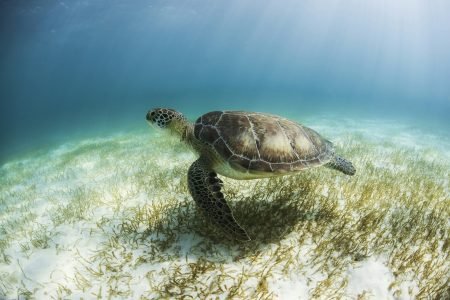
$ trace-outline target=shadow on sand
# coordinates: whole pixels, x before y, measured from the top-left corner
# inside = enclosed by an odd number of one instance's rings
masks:
[[[307,223],[318,222],[322,220],[330,220],[336,217],[333,205],[327,206],[319,205],[325,201],[320,201],[323,196],[315,194],[314,178],[294,178],[283,182],[283,179],[273,179],[257,184],[250,196],[239,196],[238,189],[225,190],[225,195],[228,201],[236,219],[243,228],[245,228],[252,240],[248,242],[239,242],[226,236],[206,220],[196,208],[194,201],[188,196],[176,206],[164,212],[165,215],[155,227],[156,231],[161,233],[164,238],[170,239],[164,249],[170,249],[172,244],[176,242],[181,235],[192,234],[199,238],[199,243],[206,243],[213,247],[239,248],[243,253],[250,254],[261,246],[274,243],[278,243],[289,234],[296,230],[303,230],[308,227]],[[209,253],[202,253],[203,256]]]

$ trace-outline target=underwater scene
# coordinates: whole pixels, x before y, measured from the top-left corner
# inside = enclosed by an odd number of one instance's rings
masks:
[[[195,0],[57,0],[0,1],[0,299],[450,299],[450,2],[442,0],[355,1]]]

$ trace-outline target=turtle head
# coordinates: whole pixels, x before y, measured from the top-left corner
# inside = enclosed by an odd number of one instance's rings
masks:
[[[168,128],[172,126],[173,121],[184,119],[184,116],[180,113],[172,109],[160,108],[156,108],[154,109],[149,111],[146,116],[147,121],[152,125],[156,125],[160,128]]]
[[[186,127],[188,123],[186,118],[180,113],[172,109],[164,108],[156,108],[151,110],[147,112],[146,118],[147,122],[151,125],[156,125],[158,128],[167,129],[174,133],[184,134]]]

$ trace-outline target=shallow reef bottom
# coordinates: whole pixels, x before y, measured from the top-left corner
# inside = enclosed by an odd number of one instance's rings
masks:
[[[132,131],[70,142],[46,151],[6,163],[0,170],[0,300],[21,297],[42,299],[81,298],[115,298],[138,299],[170,298],[303,299],[347,298],[352,299],[449,298],[450,264],[450,194],[449,190],[450,146],[448,136],[397,123],[378,120],[347,120],[325,118],[304,123],[335,143],[340,154],[352,161],[358,172],[352,178],[326,168],[314,168],[293,176],[241,182],[224,177],[224,193],[238,220],[252,238],[251,242],[241,243],[228,240],[202,219],[187,191],[186,172],[196,156],[175,138],[151,129]]]

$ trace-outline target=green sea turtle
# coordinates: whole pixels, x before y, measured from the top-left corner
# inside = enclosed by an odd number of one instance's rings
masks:
[[[342,172],[349,175],[355,175],[355,170],[352,163],[335,154],[332,143],[322,137],[315,131],[300,124],[278,116],[268,114],[238,111],[215,111],[204,114],[192,124],[180,113],[172,109],[162,108],[156,108],[147,113],[146,118],[149,123],[168,130],[178,135],[198,153],[199,157],[190,167],[188,171],[188,184],[189,190],[197,205],[207,219],[224,231],[227,235],[239,240],[246,241],[250,239],[247,233],[236,221],[221,191],[222,183],[217,174],[239,180],[263,178],[292,174],[305,169],[322,165]]]

